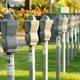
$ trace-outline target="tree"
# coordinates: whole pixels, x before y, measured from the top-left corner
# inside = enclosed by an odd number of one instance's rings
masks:
[[[25,9],[31,9],[32,1],[33,0],[26,0],[25,3]]]

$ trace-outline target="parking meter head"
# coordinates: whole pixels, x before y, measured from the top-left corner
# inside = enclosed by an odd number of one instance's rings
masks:
[[[59,15],[63,17],[66,16],[66,13],[60,13]]]
[[[80,15],[78,13],[78,24],[80,27]]]
[[[27,20],[25,20],[24,24],[25,34],[26,32],[25,36],[25,40],[28,45],[36,45],[38,41],[38,36],[37,32],[39,27],[39,21],[37,20],[36,19],[33,15],[30,15]]]
[[[73,13],[73,15],[75,18],[75,27],[78,27],[78,15],[75,13]]]
[[[53,22],[53,20],[50,20],[48,16],[46,15],[44,15],[40,21],[40,30],[39,35],[40,33],[40,39],[42,42],[47,41],[49,41],[51,37],[51,29]]]
[[[10,19],[12,20],[5,19],[1,21],[1,25],[2,39],[2,46],[5,53],[12,53],[16,52],[17,46],[17,38],[16,38],[18,27],[18,21],[16,20]]]
[[[78,22],[79,18],[76,14],[75,25],[75,27],[78,27]]]
[[[72,27],[70,26],[71,20],[71,16],[68,14],[65,15],[68,17],[68,23],[67,27],[68,25],[68,30]]]
[[[62,32],[66,32],[67,31],[67,27],[68,19],[65,15],[64,17],[60,15],[53,17],[55,30],[56,30],[56,34],[62,34]]]
[[[69,15],[68,18],[69,19],[68,24],[69,29],[76,27],[75,26],[75,17],[73,15]]]

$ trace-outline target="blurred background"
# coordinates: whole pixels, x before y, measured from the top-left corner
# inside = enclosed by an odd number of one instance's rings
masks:
[[[23,23],[26,18],[27,20],[27,17],[31,14],[33,14],[35,16],[40,16],[46,13],[49,13],[50,12],[49,9],[51,9],[51,14],[52,13],[60,13],[62,8],[64,8],[64,11],[68,9],[69,9],[69,13],[71,13],[80,12],[80,0],[0,0],[0,18],[2,18],[6,12],[10,12],[14,15],[15,19],[19,20],[19,26],[18,30],[22,32],[23,30],[24,32],[23,27]]]

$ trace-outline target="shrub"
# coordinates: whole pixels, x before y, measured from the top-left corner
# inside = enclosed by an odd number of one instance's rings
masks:
[[[44,8],[43,10],[41,9],[37,6],[35,8],[30,10],[26,10],[23,8],[20,9],[22,10],[13,10],[15,11],[11,13],[14,15],[15,19],[17,19],[19,21],[19,25],[18,30],[23,30],[23,28],[24,20],[28,18],[27,17],[31,14],[33,14],[35,16],[41,16],[43,14],[48,12],[49,11]]]

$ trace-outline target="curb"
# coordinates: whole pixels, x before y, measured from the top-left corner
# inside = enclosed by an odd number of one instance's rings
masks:
[[[25,36],[25,33],[23,32],[17,32],[17,36]],[[0,36],[2,36],[2,33],[0,31]]]
[[[24,32],[20,33],[22,32],[18,32],[17,35],[18,36],[25,36],[25,33]]]

